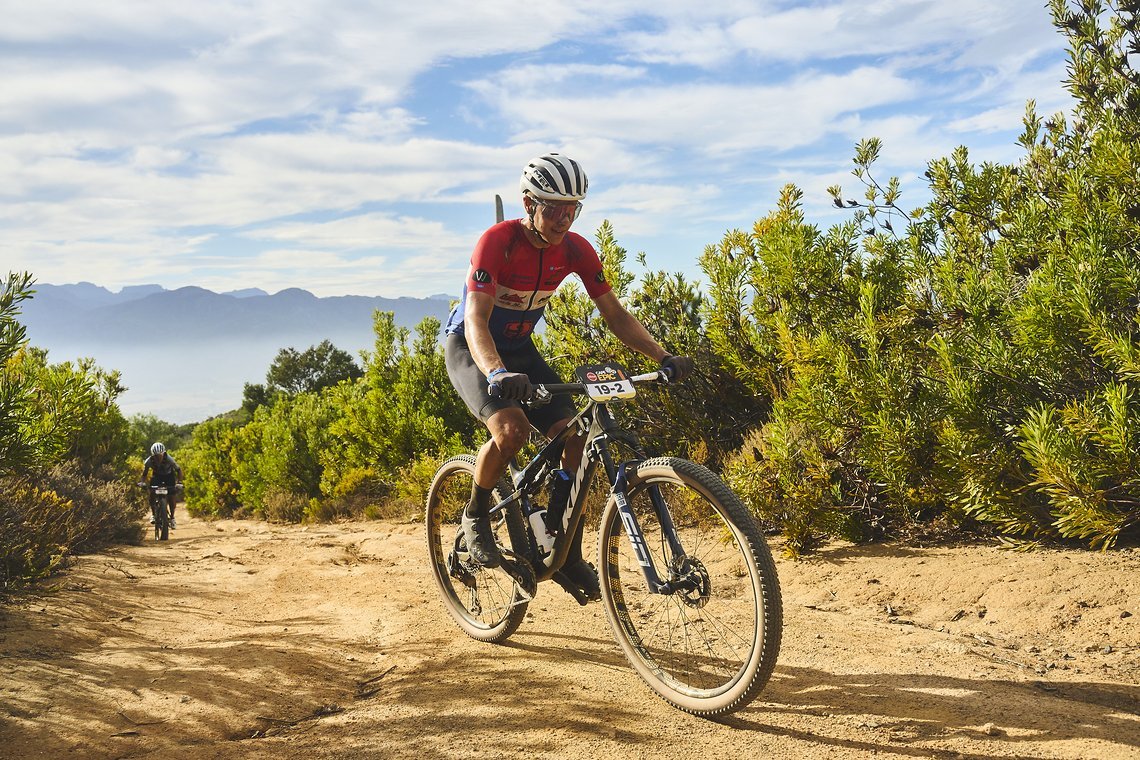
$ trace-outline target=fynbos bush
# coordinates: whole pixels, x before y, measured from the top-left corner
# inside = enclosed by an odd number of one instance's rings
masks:
[[[142,536],[141,516],[146,511],[139,496],[122,483],[111,482],[84,474],[77,462],[54,467],[37,480],[10,477],[0,479],[0,563],[2,567],[4,588],[10,589],[24,581],[45,576],[65,565],[71,555],[96,551],[116,542],[138,543]]]

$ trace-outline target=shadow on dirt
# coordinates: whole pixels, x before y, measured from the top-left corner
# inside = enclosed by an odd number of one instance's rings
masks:
[[[86,573],[116,577],[115,596],[105,596],[76,575],[0,610],[0,746],[30,748],[18,756],[56,757],[69,752],[94,757],[131,755],[130,742],[147,739],[147,751],[159,754],[194,737],[196,742],[249,736],[260,725],[296,720],[352,695],[359,668],[346,661],[339,643],[311,633],[328,622],[315,614],[263,621],[242,617],[240,610],[226,616],[226,633],[217,639],[172,648],[168,639],[140,632],[202,627],[215,623],[222,613],[196,605],[196,600],[224,597],[225,589],[196,587],[191,573],[182,584],[164,585],[146,581],[185,570],[186,559],[158,549],[122,562],[112,554],[92,560]]]
[[[962,679],[932,675],[911,675],[902,680],[898,675],[837,675],[817,669],[778,667],[761,700],[740,714],[720,721],[733,728],[792,736],[798,733],[772,724],[765,716],[781,713],[809,714],[860,721],[862,726],[888,735],[883,745],[834,739],[835,746],[850,749],[908,754],[906,743],[960,735],[1010,745],[1031,741],[1096,740],[1132,747],[1140,746],[1135,716],[1140,714],[1140,688],[1120,684]],[[833,743],[824,735],[794,737],[826,744]],[[911,755],[929,757],[929,748],[914,747]]]

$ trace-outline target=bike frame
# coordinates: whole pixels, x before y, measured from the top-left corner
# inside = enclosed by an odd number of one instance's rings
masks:
[[[167,510],[164,514],[169,515],[169,498],[168,494],[170,489],[165,493],[158,493],[155,486],[148,487],[152,512],[156,519],[160,517],[160,509]]]
[[[561,467],[561,458],[567,439],[581,432],[586,438],[582,459],[575,473],[567,500],[568,520],[564,518],[565,529],[557,534],[551,550],[552,557],[549,564],[532,562],[537,582],[551,578],[564,565],[572,539],[584,515],[587,494],[600,464],[604,469],[625,530],[643,572],[648,589],[653,593],[670,594],[675,590],[673,584],[661,578],[649,553],[644,536],[628,499],[627,466],[647,458],[635,436],[619,426],[608,407],[612,401],[603,403],[590,399],[578,414],[523,467],[512,461],[510,465],[515,490],[491,509],[492,516],[513,502],[518,502],[528,525],[532,559],[539,556],[529,524],[530,514],[541,508],[534,505],[530,497],[541,489],[550,472]],[[650,497],[665,537],[675,558],[684,560],[685,554],[667,506],[657,486],[649,486]],[[585,385],[581,383],[539,385],[537,394],[579,394],[585,392]],[[615,462],[609,448],[609,442],[619,440],[632,448],[638,459]],[[659,371],[629,378],[634,383],[651,381],[661,378]]]

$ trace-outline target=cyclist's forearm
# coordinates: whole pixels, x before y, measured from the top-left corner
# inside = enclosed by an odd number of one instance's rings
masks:
[[[498,353],[489,328],[489,318],[494,305],[493,299],[485,294],[471,293],[468,297],[464,320],[464,331],[468,346],[476,364],[485,375],[496,369],[505,367]]]
[[[627,347],[640,353],[654,361],[660,361],[668,352],[655,340],[642,323],[623,308],[609,315],[602,313],[610,329]]]
[[[505,366],[495,347],[494,342],[486,328],[481,329],[477,328],[473,330],[468,330],[466,335],[469,349],[476,364],[485,375],[494,370]]]
[[[652,336],[640,321],[629,312],[621,303],[613,292],[609,291],[595,299],[595,303],[610,330],[629,348],[642,354],[654,361],[659,361],[668,353]]]

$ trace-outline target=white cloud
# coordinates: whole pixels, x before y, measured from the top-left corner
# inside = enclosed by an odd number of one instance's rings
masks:
[[[508,216],[518,216],[517,170],[528,157],[556,148],[582,160],[594,187],[579,231],[610,217],[632,250],[651,242],[663,263],[693,258],[692,250],[668,249],[672,229],[713,242],[727,227],[747,227],[770,207],[781,184],[793,180],[813,198],[849,167],[853,142],[873,134],[884,138],[883,170],[913,183],[928,160],[964,142],[981,156],[1010,157],[1026,98],[1037,98],[1046,114],[1063,106],[1061,43],[1036,0],[1000,4],[826,0],[811,5],[733,0],[711,6],[683,0],[595,0],[522,9],[512,0],[414,5],[346,0],[231,3],[213,0],[198,3],[43,0],[6,9],[0,44],[0,254],[8,267],[32,269],[44,281],[184,284],[345,289],[407,287],[411,296],[447,290],[444,278],[460,279],[495,192],[503,196]]]
[[[680,146],[711,153],[769,148],[784,150],[814,142],[829,131],[829,126],[839,115],[862,108],[873,108],[909,98],[915,88],[889,70],[861,67],[844,74],[809,72],[780,85],[681,84],[617,89],[598,95],[549,95],[538,91],[514,92],[496,104],[525,137],[558,132],[567,136],[618,135],[628,143],[651,143],[673,147]]]
[[[289,249],[266,250],[252,258],[231,262],[216,275],[203,281],[202,286],[219,292],[249,286],[252,282],[271,293],[291,287],[301,287],[319,296],[354,295],[380,296],[394,298],[415,294],[424,296],[441,292],[459,293],[467,264],[456,256],[419,255],[408,258],[377,255],[351,256],[335,249]]]
[[[683,15],[665,17],[663,27],[654,31],[631,31],[621,36],[631,58],[648,63],[670,65],[683,64],[710,67],[726,66],[742,53],[769,62],[806,62],[814,67],[822,61],[860,57],[868,58],[918,51],[942,50],[949,66],[995,66],[998,59],[1014,59],[1055,48],[1055,36],[1042,6],[1035,2],[1011,2],[1003,4],[971,0],[950,4],[924,0],[880,0],[876,2],[832,0],[782,9],[775,3],[759,4],[739,14],[722,14],[717,20],[701,22]]]
[[[271,225],[244,233],[246,237],[284,242],[307,247],[332,247],[342,250],[353,250],[379,247],[400,249],[423,250],[436,246],[453,247],[469,244],[470,240],[450,234],[442,224],[436,221],[422,218],[395,218],[381,212],[347,217],[328,222],[314,223],[291,223]]]

